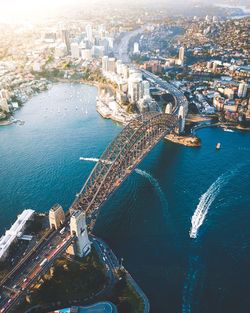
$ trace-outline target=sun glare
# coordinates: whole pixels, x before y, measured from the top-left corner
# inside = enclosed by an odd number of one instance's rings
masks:
[[[62,7],[64,5],[68,3],[76,2],[77,1],[61,0],[0,0],[0,21],[10,21],[12,22],[16,19],[21,19],[34,18],[38,17],[45,12],[48,13],[54,9],[58,7]]]

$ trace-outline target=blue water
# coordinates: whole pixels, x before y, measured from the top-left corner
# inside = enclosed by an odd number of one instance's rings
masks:
[[[249,288],[250,270],[249,262],[250,258],[250,134],[241,132],[228,133],[218,129],[203,129],[198,133],[202,140],[202,147],[197,149],[188,148],[161,141],[139,166],[139,170],[131,175],[103,207],[95,228],[96,233],[106,239],[119,257],[123,257],[125,265],[149,297],[153,313],[180,312],[248,312],[250,307]],[[46,211],[57,201],[67,209],[95,164],[91,162],[79,161],[79,157],[99,157],[106,147],[121,130],[121,126],[100,117],[95,110],[96,88],[82,85],[58,84],[49,91],[32,98],[15,116],[27,122],[23,126],[13,125],[0,128],[0,226],[2,231],[14,221],[16,214],[26,208],[33,208],[41,212]],[[197,207],[207,210],[202,224],[198,230],[196,239],[190,239],[191,219]],[[216,185],[220,176],[226,179],[220,186]],[[215,146],[217,142],[221,142],[222,150],[216,151]]]

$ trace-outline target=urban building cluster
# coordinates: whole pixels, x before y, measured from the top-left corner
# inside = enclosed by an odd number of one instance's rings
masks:
[[[150,85],[148,81],[143,79],[141,71],[133,67],[123,63],[123,62],[112,57],[104,56],[102,59],[102,72],[104,77],[116,87],[111,91],[104,91],[100,93],[97,102],[97,110],[104,118],[111,118],[123,123],[128,122],[137,113],[142,113],[152,111],[161,111],[156,101],[150,96]]]
[[[10,116],[10,114],[20,107],[24,103],[32,96],[40,92],[48,89],[50,85],[49,81],[45,78],[35,79],[34,75],[30,71],[26,72],[22,72],[18,69],[18,65],[16,62],[2,61],[0,64],[0,120]]]
[[[210,16],[208,15],[204,17],[180,18],[171,26],[167,23],[165,26],[152,24],[144,35],[137,39],[139,44],[130,51],[136,52],[137,58],[135,60],[143,68],[162,77],[167,80],[170,80],[181,89],[189,99],[190,107],[195,108],[197,113],[204,114],[217,114],[221,120],[226,122],[243,123],[249,124],[249,102],[249,79],[250,77],[248,32],[250,21],[249,17],[235,20],[231,19],[227,20],[217,16]],[[157,49],[156,43],[160,41],[165,42],[167,37],[169,41]],[[175,36],[171,37],[174,32]]]
[[[11,49],[7,47],[3,46],[4,54],[0,62],[0,120],[9,118],[13,112],[17,109],[32,96],[49,88],[52,80],[56,78],[71,78],[72,75],[80,73],[78,77],[84,79],[83,70],[87,65],[91,71],[99,70],[98,61],[103,55],[112,53],[114,39],[113,34],[108,32],[103,24],[99,24],[95,28],[83,21],[74,23],[66,27],[57,21],[54,21],[49,28],[47,25],[38,25],[33,29],[21,27],[18,36],[13,28],[8,29],[8,35],[13,37],[13,42],[17,42],[17,47],[11,45]],[[19,37],[23,37],[21,42]],[[2,33],[1,38],[5,36]]]
[[[74,59],[90,60],[93,58],[100,58],[104,55],[112,53],[113,49],[113,45],[114,39],[112,35],[107,31],[104,25],[98,25],[95,30],[90,23],[85,26],[85,30],[77,33],[71,33],[69,29],[62,28],[59,33],[57,32],[49,32],[44,34],[44,42],[51,43],[54,47],[54,55],[56,59],[58,59],[70,55]]]

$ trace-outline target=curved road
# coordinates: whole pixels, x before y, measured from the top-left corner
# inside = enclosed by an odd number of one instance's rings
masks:
[[[142,28],[129,32],[125,33],[124,35],[118,43],[115,43],[114,48],[114,54],[116,58],[123,61],[123,63],[130,63],[130,60],[128,52],[129,47],[129,43],[132,38],[135,37],[140,34],[143,33],[143,29]]]

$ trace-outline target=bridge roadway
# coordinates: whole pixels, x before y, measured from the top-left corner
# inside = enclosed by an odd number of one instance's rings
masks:
[[[151,112],[139,116],[130,122],[107,148],[95,166],[80,192],[77,196],[71,208],[73,210],[85,210],[88,225],[90,232],[93,228],[101,206],[120,185],[134,169],[159,141],[175,128],[178,121],[177,117],[172,115],[155,112]]]
[[[175,105],[172,114],[177,116],[180,106],[183,106],[185,111],[185,115],[187,114],[188,108],[188,103],[187,99],[181,91],[176,87],[172,84],[162,79],[156,75],[150,72],[143,69],[141,69],[141,71],[145,79],[149,81],[152,85],[154,85],[163,89],[168,93],[172,94],[175,100]]]
[[[177,114],[179,106],[186,102],[182,93],[179,94],[173,86],[164,84],[164,88],[173,93],[176,99],[176,104],[174,109],[172,115],[155,112],[147,113],[139,116],[130,122],[107,148],[96,165],[93,169],[89,177],[69,210],[79,209],[86,211],[86,219],[90,233],[93,228],[100,209],[103,204],[158,142],[174,129],[178,122]],[[15,307],[24,297],[29,289],[65,250],[75,240],[71,236],[69,230],[69,220],[70,214],[67,212],[66,227],[65,233],[62,235],[57,231],[52,231],[44,238],[28,253],[0,283],[0,313],[12,312]],[[149,74],[144,72],[148,79],[155,80],[155,83],[163,86],[163,82],[157,80]],[[48,259],[45,263],[41,265],[41,261]]]
[[[51,267],[54,262],[67,248],[75,238],[70,235],[68,223],[66,225],[66,230],[64,234],[61,234],[57,231],[53,231],[39,243],[24,259],[20,261],[16,267],[1,281],[0,289],[1,293],[0,304],[0,312],[11,312],[14,307],[24,298],[27,293],[27,290]]]

